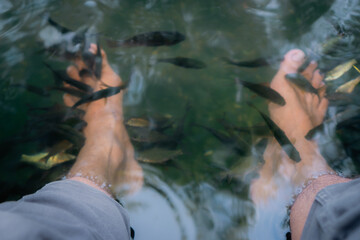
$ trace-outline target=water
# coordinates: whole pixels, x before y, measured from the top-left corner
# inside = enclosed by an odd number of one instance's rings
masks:
[[[270,82],[279,65],[278,60],[268,67],[250,69],[227,65],[221,58],[226,57],[236,60],[249,60],[261,57],[281,58],[287,51],[295,47],[309,52],[337,33],[330,19],[352,29],[354,34],[333,54],[319,59],[319,65],[325,69],[337,65],[339,59],[357,56],[356,20],[359,10],[359,1],[342,0],[332,1],[258,0],[236,1],[168,1],[164,0],[134,1],[103,0],[73,1],[32,0],[14,1],[0,0],[0,64],[2,71],[0,75],[0,140],[4,141],[18,135],[35,135],[40,137],[34,141],[13,143],[10,148],[3,148],[0,165],[1,201],[12,200],[33,192],[48,182],[62,176],[72,164],[69,162],[47,171],[19,162],[22,153],[31,154],[40,152],[47,140],[34,130],[24,132],[33,112],[30,107],[43,107],[62,102],[62,93],[53,91],[48,98],[38,96],[21,88],[13,88],[12,84],[32,84],[43,88],[53,84],[53,76],[42,62],[49,62],[58,69],[64,69],[70,62],[55,60],[42,51],[44,45],[56,40],[46,21],[46,16],[50,15],[53,19],[72,30],[88,27],[90,32],[117,39],[123,39],[140,33],[159,30],[178,31],[186,35],[186,40],[177,45],[166,47],[108,48],[104,41],[100,41],[112,66],[125,82],[131,80],[124,100],[125,118],[158,115],[171,117],[177,124],[184,114],[187,103],[191,106],[185,121],[184,135],[178,146],[184,154],[171,161],[160,165],[142,163],[145,173],[145,187],[138,195],[121,198],[130,213],[131,221],[138,239],[189,239],[284,239],[289,227],[286,223],[287,207],[292,190],[286,183],[280,183],[283,187],[267,205],[255,207],[249,196],[249,186],[262,160],[262,151],[254,144],[260,140],[257,135],[243,136],[245,141],[250,143],[244,156],[240,156],[233,148],[223,145],[207,131],[194,125],[195,123],[224,130],[218,120],[224,117],[231,123],[241,127],[264,125],[260,115],[245,103],[249,100],[266,112],[266,102],[246,89],[235,85],[235,77],[257,83]],[[325,158],[332,167],[346,176],[357,175],[359,170],[357,122],[339,132],[335,131],[336,120],[326,125],[326,131],[316,137]],[[156,63],[156,58],[168,58],[177,56],[189,57],[203,61],[208,67],[200,70],[187,69],[164,63]],[[328,89],[333,90],[343,83],[357,76],[356,70],[351,70],[338,81],[328,83]],[[330,106],[327,116],[334,116],[344,109],[358,109],[353,104]]]

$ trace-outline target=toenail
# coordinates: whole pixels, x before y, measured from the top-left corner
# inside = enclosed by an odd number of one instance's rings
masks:
[[[293,61],[299,62],[303,60],[305,56],[305,55],[303,51],[299,51],[295,53],[294,53],[291,58]]]

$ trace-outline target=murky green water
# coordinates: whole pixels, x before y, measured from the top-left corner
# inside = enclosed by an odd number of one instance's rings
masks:
[[[0,80],[0,139],[4,142],[16,136],[34,136],[45,123],[35,125],[25,132],[34,112],[33,107],[45,107],[62,102],[62,93],[53,91],[49,97],[41,97],[23,89],[10,86],[14,84],[31,84],[41,87],[53,85],[53,76],[42,62],[47,62],[59,69],[67,66],[69,62],[56,60],[43,51],[44,43],[41,36],[49,25],[46,20],[47,15],[69,29],[76,30],[86,26],[90,28],[91,32],[116,39],[123,39],[140,33],[152,31],[177,31],[186,35],[186,40],[174,46],[121,48],[110,49],[100,36],[100,42],[107,54],[112,66],[129,86],[124,102],[126,118],[157,115],[171,117],[176,123],[180,122],[186,110],[186,105],[190,106],[184,122],[184,132],[176,148],[182,150],[183,154],[163,164],[141,163],[145,171],[145,188],[138,195],[122,199],[130,213],[131,220],[137,234],[136,239],[284,239],[289,227],[283,222],[286,215],[286,200],[280,196],[274,204],[263,209],[255,209],[249,196],[249,184],[256,175],[254,171],[261,162],[261,147],[253,147],[261,138],[254,134],[245,134],[240,137],[248,144],[244,148],[245,154],[239,155],[233,147],[222,144],[207,131],[195,124],[225,130],[218,120],[223,118],[239,127],[264,125],[260,115],[245,102],[250,101],[266,112],[266,102],[246,89],[237,89],[234,77],[257,83],[269,83],[280,62],[275,60],[271,66],[259,68],[241,68],[224,63],[222,57],[238,60],[249,60],[261,57],[279,59],[289,50],[295,47],[308,51],[316,50],[320,44],[337,35],[337,31],[331,22],[335,22],[352,30],[349,37],[328,55],[318,58],[320,66],[327,71],[346,59],[356,58],[359,44],[357,22],[360,11],[358,1],[343,0],[333,1],[257,0],[231,1],[172,1],[168,0],[128,1],[113,0],[65,1],[28,0],[18,1],[0,0]],[[0,201],[15,199],[33,192],[48,182],[62,176],[72,163],[66,163],[47,171],[20,162],[20,155],[37,153],[48,139],[40,136],[30,141],[16,141],[2,147],[0,167]],[[359,168],[359,121],[355,122],[339,131],[334,131],[336,121],[329,125],[326,132],[318,137],[324,156],[332,167],[348,176],[357,175]],[[187,69],[164,63],[156,63],[156,58],[187,57],[203,61],[208,66],[203,69]],[[358,109],[357,103],[346,103],[342,105],[334,104],[329,108],[328,117],[345,110]],[[328,92],[358,75],[353,68],[340,79],[328,84]],[[354,95],[359,94],[359,88],[355,88]]]

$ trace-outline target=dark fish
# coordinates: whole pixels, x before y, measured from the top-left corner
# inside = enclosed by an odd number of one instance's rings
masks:
[[[352,127],[356,126],[360,124],[360,115],[358,115],[353,117],[352,117],[344,120],[338,123],[336,127],[337,130],[348,127]]]
[[[48,23],[54,27],[60,32],[64,34],[67,33],[72,32],[71,30],[63,26],[62,26],[49,17],[48,19]]]
[[[154,47],[159,46],[167,46],[174,45],[180,42],[185,40],[185,36],[182,34],[176,31],[153,31],[155,32],[150,32],[139,34],[125,40],[115,40],[107,39],[108,46],[111,47],[129,47],[146,46],[150,46]]]
[[[84,50],[81,55],[82,57],[83,62],[84,62],[88,69],[91,73],[92,75],[92,69],[94,68],[95,64],[95,55],[89,51],[88,50]]]
[[[70,85],[75,87],[86,92],[87,93],[91,93],[93,92],[93,88],[87,84],[84,83],[71,78],[67,75],[66,71],[54,70],[51,66],[46,63],[44,63],[50,70],[52,72],[54,76],[57,80],[57,82],[63,81],[69,84]]]
[[[311,84],[305,77],[298,73],[290,73],[285,75],[286,79],[297,86],[301,89],[307,92],[309,92],[315,94],[320,98],[319,95],[318,90],[314,88]]]
[[[152,146],[158,144],[167,143],[171,141],[172,141],[172,139],[166,135],[163,134],[157,131],[152,130],[143,128],[130,128],[132,129],[128,129],[129,135],[131,140],[136,143],[141,145]]]
[[[238,137],[231,134],[227,133],[205,126],[197,124],[194,125],[205,129],[210,132],[210,133],[222,143],[226,145],[232,145],[232,147],[236,150],[238,154],[243,155],[247,154],[246,153],[246,149],[248,149],[248,146],[246,142]]]
[[[53,131],[59,134],[74,145],[76,148],[80,149],[83,145],[85,141],[85,139],[84,135],[70,126],[63,124],[58,124],[54,127]]]
[[[263,113],[252,104],[248,103],[251,106],[257,110],[260,114],[268,126],[270,130],[273,134],[275,138],[289,157],[291,159],[295,161],[296,162],[300,162],[301,160],[300,154],[290,141],[286,135],[268,116]]]
[[[186,68],[201,69],[206,67],[206,64],[198,60],[189,58],[181,57],[177,57],[173,58],[162,58],[157,60],[157,62],[164,62],[174,64],[174,65]]]
[[[306,139],[310,141],[315,135],[317,133],[323,130],[324,126],[323,122],[322,124],[319,125],[315,127],[310,130],[309,131],[305,136]]]
[[[310,56],[308,56],[305,60],[303,64],[298,68],[297,72],[300,73],[302,72],[308,67],[312,60],[313,60],[315,59]]]
[[[86,94],[85,92],[77,90],[73,88],[63,87],[58,87],[54,86],[56,87],[51,87],[48,89],[53,90],[61,91],[80,98],[84,97]]]
[[[98,80],[99,79],[101,78],[102,65],[102,61],[101,50],[99,42],[97,42],[97,52],[95,56],[94,70],[94,74]]]
[[[50,122],[55,119],[57,122],[62,122],[67,120],[68,119],[73,118],[82,119],[85,113],[83,110],[77,109],[72,109],[63,105],[57,104],[54,105],[49,107],[36,108],[30,107],[29,108],[28,115],[33,118],[35,118],[38,123],[41,119],[41,121],[45,121]]]
[[[267,136],[269,135],[269,131],[268,127],[265,126],[267,125],[257,125],[259,126],[245,127],[240,127],[234,126],[234,128],[233,129],[241,133],[248,133],[252,134],[256,136]]]
[[[104,98],[112,96],[120,92],[121,90],[126,88],[126,85],[121,85],[123,86],[115,87],[109,87],[105,89],[94,92],[86,95],[77,102],[72,106],[73,109],[85,103],[86,103],[98,100],[102,98]]]
[[[63,140],[53,145],[49,150],[48,154],[45,158],[46,163],[47,161],[50,157],[62,152],[64,152],[72,147],[73,145],[72,143],[66,140]]]
[[[43,97],[49,97],[50,95],[48,91],[46,89],[42,88],[29,84],[11,84],[10,87],[18,87],[26,89],[28,91]]]
[[[167,129],[168,129],[174,125],[174,120],[170,119],[172,118],[162,117],[150,117],[149,119],[150,125],[150,129],[154,129],[161,132],[166,130]]]
[[[50,52],[52,56],[55,56],[67,59],[73,59],[78,57],[81,47],[85,42],[87,38],[91,35],[97,35],[95,34],[89,34],[87,27],[74,31],[63,26],[62,26],[49,17],[47,22],[52,26],[61,34],[59,37],[59,42],[46,47],[46,51]]]
[[[183,154],[183,153],[180,149],[178,150],[172,150],[161,148],[156,147],[149,149],[141,152],[137,154],[136,159],[137,160],[141,162],[158,164],[167,162],[168,161],[177,157],[178,156]]]
[[[186,104],[185,111],[182,117],[178,123],[173,135],[173,139],[177,142],[178,142],[182,139],[184,135],[184,131],[185,121],[190,109],[191,109],[191,105],[187,102]]]
[[[232,60],[228,58],[223,58],[223,60],[229,64],[241,67],[254,68],[268,66],[275,60],[271,60],[266,58],[259,58],[247,61],[241,61],[237,62]],[[280,61],[283,59],[277,59],[274,61]]]
[[[286,103],[283,97],[277,92],[269,87],[259,84],[252,83],[241,80],[237,78],[234,80],[240,83],[247,88],[261,96],[281,106],[284,106]]]
[[[331,93],[327,93],[325,97],[329,100],[329,104],[333,106],[346,106],[350,104],[354,104],[358,105],[360,102],[359,103],[359,98],[353,95],[353,94],[338,92],[335,92]]]
[[[92,75],[92,71],[88,69],[83,69],[79,72],[79,76],[82,78],[87,77],[91,77]]]
[[[218,139],[221,143],[226,144],[234,144],[235,142],[234,138],[233,138],[226,133],[223,132],[209,127],[198,124],[194,124],[194,126],[200,127],[205,129],[211,133],[214,137]]]

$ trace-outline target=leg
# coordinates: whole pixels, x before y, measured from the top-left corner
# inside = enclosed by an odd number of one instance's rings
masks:
[[[286,80],[285,75],[296,72],[303,62],[305,55],[301,50],[292,50],[286,54],[278,72],[273,79],[271,83],[271,87],[282,95],[286,101],[286,105],[282,107],[272,103],[269,104],[269,109],[270,115],[274,122],[283,130],[299,152],[301,157],[301,162],[295,163],[286,156],[281,149],[280,145],[274,140],[270,142],[264,154],[265,163],[260,172],[260,177],[253,182],[251,188],[251,194],[255,204],[266,201],[279,189],[278,181],[287,181],[294,189],[298,188],[304,184],[310,179],[320,175],[323,175],[312,182],[297,198],[291,210],[290,219],[291,230],[293,239],[300,239],[303,228],[310,209],[317,192],[326,186],[336,183],[344,182],[349,180],[333,175],[328,175],[334,173],[320,153],[316,142],[312,141],[307,141],[304,137],[308,131],[322,122],[328,106],[328,102],[324,95],[325,91],[323,79],[318,70],[315,71],[317,64],[313,62],[302,73],[311,83],[313,87],[319,89],[320,98],[313,94],[305,92],[295,86]]]
[[[142,186],[143,180],[142,169],[134,158],[134,150],[123,123],[123,114],[122,105],[123,91],[119,94],[92,102],[82,107],[86,112],[84,119],[88,123],[84,130],[86,141],[78,156],[76,161],[68,175],[70,179],[84,182],[90,185],[94,185],[93,183],[109,192],[116,193],[125,188],[129,193],[137,190]],[[119,86],[122,82],[119,76],[113,71],[108,63],[105,52],[102,51],[103,62],[102,69],[102,76],[100,82],[88,76],[81,79],[78,72],[85,67],[84,63],[80,60],[76,60],[76,67],[71,65],[68,69],[68,75],[77,80],[85,82],[93,87],[95,91],[104,88],[104,84],[111,86]],[[65,104],[72,106],[77,99],[65,94],[64,99]],[[96,53],[96,45],[92,44],[90,51]]]

